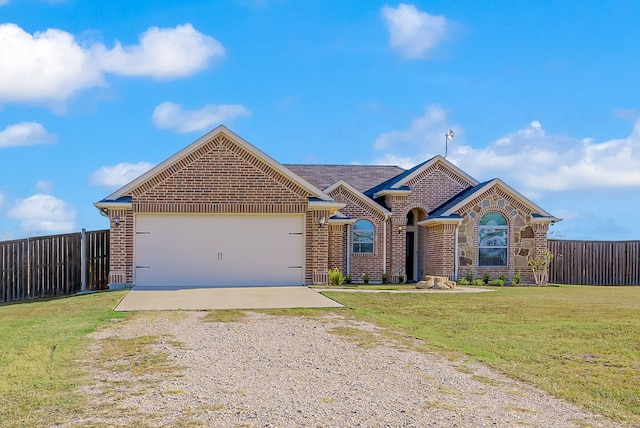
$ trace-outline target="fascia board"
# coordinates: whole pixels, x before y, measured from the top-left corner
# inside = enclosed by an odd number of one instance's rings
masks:
[[[345,203],[337,202],[332,200],[330,201],[310,201],[308,206],[309,210],[323,210],[327,209],[331,211],[336,211],[342,209],[347,205]]]
[[[132,203],[130,202],[117,202],[102,201],[94,203],[94,206],[99,209],[122,209],[127,210],[132,208]]]
[[[372,208],[386,216],[390,216],[393,214],[384,208],[368,197],[343,180],[340,180],[325,189],[325,193],[330,193],[340,187],[344,187],[348,191]]]
[[[385,189],[375,193],[372,197],[377,198],[389,195],[392,196],[408,196],[411,192],[411,190],[389,189]]]
[[[423,226],[427,227],[434,226],[442,224],[453,224],[460,225],[463,219],[459,217],[455,218],[444,218],[438,217],[424,220],[416,223],[419,226]]]
[[[435,164],[439,162],[456,174],[460,176],[469,182],[471,186],[475,186],[480,183],[475,179],[447,160],[440,155],[436,155],[436,156],[423,165],[423,166],[412,173],[405,177],[400,181],[390,187],[395,188],[401,187],[423,172],[424,170],[429,168]]]
[[[490,181],[484,186],[469,195],[443,213],[444,216],[452,214],[475,198],[481,193],[495,186],[499,186],[509,194],[522,203],[527,206],[534,212],[539,214],[544,217],[555,219],[555,217],[534,203],[498,178],[495,178]]]
[[[122,196],[128,195],[132,190],[170,166],[183,158],[219,134],[223,134],[230,138],[236,143],[285,176],[295,182],[314,196],[320,199],[329,201],[333,200],[327,194],[315,186],[294,173],[268,155],[233,132],[223,125],[220,125],[175,154],[116,191],[104,199],[116,199]]]

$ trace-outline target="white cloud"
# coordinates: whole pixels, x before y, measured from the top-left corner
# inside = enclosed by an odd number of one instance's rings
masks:
[[[104,166],[93,172],[89,179],[89,183],[93,185],[100,185],[110,187],[120,187],[130,182],[153,167],[152,163],[144,162],[134,163],[136,164],[126,163],[120,163],[114,166]]]
[[[36,194],[25,199],[18,201],[14,207],[8,212],[9,217],[17,219],[21,222],[20,228],[25,232],[44,233],[61,233],[73,231],[76,227],[75,221],[76,217],[76,210],[70,205],[64,201],[50,195]]]
[[[51,134],[40,124],[36,122],[23,122],[14,125],[10,125],[0,132],[0,148],[5,147],[27,146],[41,144],[51,143],[55,140],[55,136]]]
[[[152,27],[140,36],[140,44],[132,46],[123,46],[118,42],[112,50],[101,44],[96,44],[86,47],[81,46],[72,34],[58,29],[51,29],[31,35],[15,24],[0,24],[0,101],[27,102],[62,102],[83,89],[106,85],[105,75],[109,73],[128,76],[141,76],[159,79],[171,79],[189,76],[207,67],[211,58],[224,56],[224,47],[212,37],[197,32],[190,24],[180,25],[174,28],[163,29]]]
[[[71,34],[55,29],[49,29],[44,32],[36,32],[33,36],[14,24],[1,24],[0,29],[0,100],[32,102],[42,100],[60,101],[69,97],[79,90],[104,84],[103,75],[92,60],[90,53],[78,45]]]
[[[498,176],[530,198],[538,198],[545,192],[556,192],[573,190],[640,187],[640,125],[640,118],[634,122],[634,129],[628,137],[598,143],[590,139],[582,139],[560,135],[549,135],[539,121],[532,121],[528,126],[500,137],[485,147],[474,147],[463,144],[464,133],[456,126],[456,140],[449,142],[447,159],[481,182]],[[413,166],[438,154],[442,154],[444,147],[444,134],[442,124],[447,122],[446,115],[441,116],[431,106],[425,115],[413,121],[408,129],[391,131],[380,135],[374,144],[377,148],[387,150],[374,162],[397,164],[406,168]]]
[[[180,105],[170,102],[165,102],[155,107],[152,117],[153,122],[155,126],[161,129],[170,129],[179,133],[186,133],[194,131],[201,131],[210,128],[215,125],[230,121],[238,117],[250,115],[250,111],[245,107],[241,105],[208,105],[196,110],[184,110]]]
[[[35,188],[38,191],[45,194],[51,194],[53,191],[54,185],[52,181],[48,180],[39,180],[36,184]]]
[[[382,14],[388,29],[390,37],[390,46],[399,51],[401,56],[406,59],[414,59],[424,57],[430,49],[434,48],[438,44],[447,36],[448,28],[448,20],[443,16],[435,16],[428,13],[419,11],[414,5],[400,3],[397,8],[387,6],[382,8]]]
[[[191,24],[184,24],[175,28],[163,29],[153,26],[140,36],[140,44],[133,46],[123,46],[118,42],[113,49],[107,50],[101,45],[97,46],[94,51],[103,71],[128,76],[148,76],[157,79],[169,79],[187,77],[205,68],[208,64],[208,60],[213,57],[220,58],[224,56],[225,51],[221,43],[214,39],[195,30]]]
[[[0,210],[2,210],[4,206],[4,203],[5,197],[3,193],[0,193]]]
[[[10,0],[0,0],[0,6],[3,6],[9,3]]]
[[[430,151],[444,154],[444,149],[445,135],[448,129],[448,120],[446,111],[437,105],[432,105],[427,107],[423,116],[415,119],[410,124],[409,129],[403,130],[395,130],[384,133],[377,137],[373,144],[374,150],[389,150],[391,149],[405,151],[408,149],[415,153],[417,147],[421,152]],[[453,129],[457,135],[461,131]]]

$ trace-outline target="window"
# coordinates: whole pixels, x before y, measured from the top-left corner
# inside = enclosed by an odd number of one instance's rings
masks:
[[[508,227],[506,219],[499,213],[493,213],[485,214],[480,220],[478,228],[478,266],[507,266],[508,232]]]
[[[353,237],[353,253],[373,253],[374,231],[374,226],[370,221],[366,220],[359,220],[354,224]]]

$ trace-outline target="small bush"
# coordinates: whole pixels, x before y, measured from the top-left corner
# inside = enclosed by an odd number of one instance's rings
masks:
[[[397,275],[398,281],[400,283],[404,283],[405,279],[404,273],[398,273],[398,277]]]
[[[488,282],[488,285],[497,286],[503,286],[505,283],[505,281],[501,279],[493,279]]]
[[[516,285],[520,284],[522,280],[522,276],[520,272],[518,272],[515,276],[512,281],[513,284]]]
[[[481,279],[477,279],[473,280],[472,284],[476,286],[478,286],[485,285],[484,281]]]
[[[464,279],[470,284],[473,282],[473,275],[469,273],[470,274],[465,275]]]
[[[368,274],[363,274],[362,277],[362,281],[366,284],[370,283],[369,282],[369,278],[370,279]]]
[[[472,283],[466,279],[466,277],[464,278],[460,278],[457,280],[457,284],[460,285],[469,285]]]
[[[505,283],[506,283],[508,278],[507,277],[507,276],[503,274],[504,275],[500,275],[499,278],[501,280]]]
[[[482,280],[484,284],[488,284],[490,280],[490,276],[488,274],[484,274],[483,276],[483,280]]]
[[[347,284],[352,284],[352,276],[351,274],[347,274],[344,279],[344,282]]]
[[[344,282],[345,278],[339,270],[339,269],[335,268],[334,269],[330,269],[328,272],[329,280],[329,284],[338,286],[342,284]]]
[[[388,284],[388,274],[385,272],[383,272],[382,275],[382,282],[386,284],[387,282]]]

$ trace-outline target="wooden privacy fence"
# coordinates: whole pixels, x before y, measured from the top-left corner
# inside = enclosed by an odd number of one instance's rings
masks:
[[[95,231],[30,238],[19,240],[0,242],[0,302],[7,302],[44,297],[72,294],[83,290],[83,276],[85,291],[108,289],[109,251],[109,230]],[[85,237],[84,243],[82,239],[83,233]]]
[[[640,241],[584,241],[548,240],[548,249],[555,255],[549,267],[549,282],[559,284],[606,285],[640,285]]]

